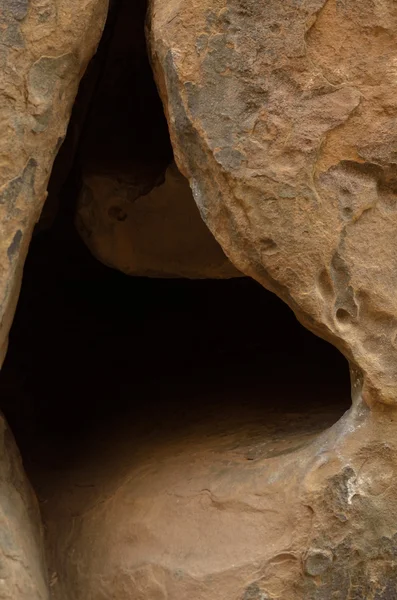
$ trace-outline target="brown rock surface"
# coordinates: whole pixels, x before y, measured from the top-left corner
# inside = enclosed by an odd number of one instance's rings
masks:
[[[185,600],[190,597],[196,600],[322,600],[335,591],[334,582],[328,580],[331,561],[337,562],[342,600],[348,597],[348,567],[353,582],[366,574],[360,565],[343,563],[346,553],[357,553],[362,561],[369,559],[376,534],[372,528],[373,506],[379,511],[394,507],[366,489],[364,479],[358,483],[361,458],[345,454],[346,442],[345,435],[352,422],[349,416],[333,431],[316,438],[316,434],[333,423],[341,411],[333,397],[324,395],[322,406],[306,403],[303,409],[288,400],[288,384],[270,385],[267,391],[235,382],[222,388],[228,395],[228,400],[206,386],[184,389],[182,395],[171,383],[169,407],[146,397],[147,412],[125,420],[112,431],[106,425],[85,441],[78,461],[68,461],[62,470],[34,476],[41,496],[45,501],[42,508],[47,530],[50,570],[58,575],[52,590],[54,600]],[[379,478],[379,487],[393,498],[392,481],[395,461],[374,449],[367,468],[386,467],[385,476]],[[368,532],[356,531],[346,523],[356,506],[361,506]],[[391,556],[381,557],[385,569],[392,568]],[[394,518],[392,510],[384,528],[385,534]],[[324,530],[323,517],[330,520],[330,531]],[[356,595],[361,599],[372,600],[373,596]],[[242,392],[249,400],[241,405]],[[374,582],[373,590],[379,590],[381,585]],[[349,482],[354,500],[351,505]],[[339,468],[344,472],[339,483]],[[340,455],[336,460],[334,446]]]
[[[394,405],[397,401],[397,362],[396,358],[397,298],[397,173],[396,168],[397,114],[397,4],[392,0],[309,0],[305,2],[270,0],[175,0],[168,2],[152,0],[149,37],[156,77],[168,117],[177,164],[189,180],[203,218],[235,266],[275,292],[289,304],[306,327],[334,343],[364,374],[363,396],[369,405],[376,401]]]
[[[47,573],[44,556],[43,538],[38,503],[24,473],[20,456],[11,433],[6,424],[4,418],[0,415],[0,519],[0,596],[2,600],[49,600],[49,589],[47,585]]]
[[[134,183],[134,173],[86,174],[77,209],[76,225],[81,236],[95,257],[107,265],[116,268],[129,275],[160,277],[219,278],[242,276],[229,261],[201,218],[187,181],[172,164],[166,171],[164,181],[153,187],[150,191],[142,190],[139,180]]]
[[[23,266],[33,227],[39,217],[46,194],[47,183],[55,156],[64,138],[72,106],[80,79],[97,45],[103,26],[107,9],[107,0],[89,0],[83,3],[78,0],[66,0],[29,2],[25,0],[0,0],[0,226],[1,232],[0,255],[0,354],[4,358],[8,334],[18,296]]]
[[[321,405],[288,402],[289,386],[280,381],[279,387],[260,390],[261,402],[252,407],[252,388],[235,386],[236,396],[227,385],[228,401],[223,406],[218,391],[204,390],[202,397],[194,387],[196,406],[190,400],[186,411],[182,403],[191,398],[186,388],[179,409],[173,401],[166,412],[149,409],[145,421],[129,419],[112,432],[107,425],[96,432],[95,438],[86,440],[78,458],[57,473],[36,475],[48,534],[50,569],[58,575],[52,590],[54,600],[187,600],[348,600],[388,600],[396,596],[397,508],[395,424],[387,416],[375,420],[365,404],[347,413],[336,425],[316,437],[319,431],[331,425],[341,414],[332,394],[321,393]],[[267,401],[278,404],[276,408],[262,406]],[[251,398],[242,405],[242,393]]]

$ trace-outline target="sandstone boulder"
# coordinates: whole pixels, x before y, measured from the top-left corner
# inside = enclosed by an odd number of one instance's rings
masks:
[[[270,0],[175,0],[168,2],[152,0],[149,39],[156,78],[167,114],[178,167],[189,180],[201,215],[232,262],[245,274],[250,275],[284,299],[308,328],[335,344],[364,373],[363,396],[367,402],[397,403],[397,303],[397,181],[396,158],[397,128],[397,92],[396,65],[397,6],[393,0],[309,0],[305,2]]]
[[[134,181],[134,172],[129,173],[93,174],[85,175],[77,211],[76,225],[81,236],[95,257],[109,266],[116,268],[129,275],[160,277],[219,278],[242,276],[229,261],[201,218],[187,181],[172,164],[166,171],[164,180],[147,192],[139,181]]]
[[[281,396],[288,385],[287,378],[268,397],[262,392],[262,403],[270,402],[266,410],[258,403],[257,411],[242,403],[233,405],[233,391],[229,389],[229,408],[219,406],[219,391],[206,390],[199,403],[197,394],[187,410],[175,410],[148,416],[146,430],[129,419],[117,430],[101,429],[101,434],[84,446],[81,458],[51,477],[40,476],[40,492],[47,500],[42,509],[48,533],[50,568],[59,575],[52,589],[54,600],[257,600],[387,600],[394,598],[397,587],[396,563],[397,543],[397,504],[395,424],[385,415],[373,420],[367,405],[357,406],[326,432],[318,434],[340,415],[333,394],[324,390],[320,405],[285,407]],[[184,390],[184,403],[189,395]]]
[[[84,96],[90,94],[90,108],[85,116],[82,134],[80,148],[76,160],[82,175],[83,188],[78,202],[76,224],[82,238],[96,258],[108,265],[131,275],[158,277],[221,278],[242,275],[231,264],[202,220],[193,199],[188,183],[172,164],[173,159],[167,124],[148,60],[144,28],[147,0],[120,0],[115,3],[109,16],[100,50],[100,75],[94,88],[89,86],[79,98],[82,104],[87,104]]]
[[[46,194],[47,184],[54,159],[64,138],[79,81],[89,60],[94,52],[102,30],[107,10],[107,0],[92,0],[82,3],[77,0],[43,0],[31,3],[26,0],[0,0],[0,133],[0,227],[2,232],[0,247],[0,359],[4,358],[8,334],[18,296],[23,266],[33,227],[38,219]]]

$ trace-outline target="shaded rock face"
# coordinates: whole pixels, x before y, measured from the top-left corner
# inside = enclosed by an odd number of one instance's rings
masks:
[[[127,0],[113,2],[100,51],[99,77],[95,86],[89,86],[80,97],[82,106],[87,104],[84,96],[91,95],[89,112],[83,115],[81,110],[71,122],[81,137],[79,151],[75,159],[83,181],[76,216],[77,228],[88,247],[99,260],[130,275],[161,277],[221,278],[242,275],[231,264],[202,220],[194,202],[188,183],[171,164],[173,159],[167,124],[148,60],[144,30],[146,0],[131,3]]]
[[[168,117],[177,164],[189,181],[203,218],[233,263],[284,299],[308,328],[334,343],[363,373],[363,396],[368,404],[378,401],[394,405],[397,400],[396,320],[397,192],[396,150],[397,132],[397,85],[395,76],[397,13],[396,2],[313,0],[307,2],[239,0],[172,1],[152,0],[149,37],[156,77]]]
[[[195,203],[188,183],[173,164],[167,169],[164,180],[147,193],[134,180],[133,173],[95,174],[85,176],[77,210],[76,226],[83,239],[95,257],[108,266],[116,268],[129,275],[162,277],[216,278],[242,276],[231,264],[202,220]]]
[[[205,408],[194,426],[182,427],[169,437],[149,420],[144,441],[130,424],[118,431],[117,439],[101,434],[101,442],[61,478],[48,480],[42,491],[53,500],[43,508],[51,541],[53,565],[62,576],[53,593],[56,600],[97,600],[138,598],[144,600],[183,600],[190,597],[200,600],[347,600],[388,600],[395,597],[396,589],[396,443],[379,443],[379,437],[394,434],[395,426],[387,417],[375,424],[366,419],[367,407],[346,415],[337,425],[315,439],[316,426],[330,424],[337,413],[326,415],[326,405],[306,410],[292,409],[295,423],[271,409],[249,415],[217,413],[214,399],[210,426],[204,420]]]
[[[107,11],[107,0],[90,0],[84,3],[66,0],[31,2],[24,0],[0,0],[0,97],[0,224],[1,232],[0,255],[0,359],[4,358],[8,334],[18,296],[23,266],[33,227],[39,217],[46,194],[46,189],[53,162],[65,135],[72,106],[80,79],[100,37]]]
[[[0,450],[1,454],[0,473],[0,597],[5,600],[49,600],[49,589],[47,585],[47,573],[44,556],[43,534],[41,526],[39,509],[37,501],[24,473],[20,456],[12,435],[5,422],[4,417],[0,414]]]

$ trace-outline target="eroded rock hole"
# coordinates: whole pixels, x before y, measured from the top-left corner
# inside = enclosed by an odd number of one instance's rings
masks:
[[[83,81],[66,139],[54,167],[49,198],[29,251],[21,296],[12,331],[9,351],[0,380],[1,405],[14,431],[28,473],[38,497],[45,526],[51,591],[56,600],[139,597],[164,598],[164,578],[168,576],[185,590],[179,597],[188,597],[188,572],[208,576],[257,561],[265,543],[275,544],[286,535],[288,518],[264,498],[283,495],[293,477],[286,467],[291,456],[303,455],[318,434],[334,424],[350,405],[349,378],[345,359],[331,346],[309,333],[297,322],[292,312],[275,296],[235,271],[202,223],[187,186],[172,163],[172,153],[166,125],[146,54],[143,31],[145,3],[113,2],[102,43]],[[265,535],[256,518],[270,510],[274,527]],[[254,583],[244,597],[267,597],[259,584]]]

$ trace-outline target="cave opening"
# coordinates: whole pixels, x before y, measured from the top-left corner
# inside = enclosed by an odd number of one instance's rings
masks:
[[[144,0],[135,3],[113,0],[100,47],[81,85],[67,135],[54,166],[47,202],[31,244],[7,356],[0,378],[1,407],[13,430],[29,476],[37,492],[49,537],[56,524],[67,532],[69,518],[91,503],[86,494],[107,486],[106,478],[124,474],[143,452],[167,455],[166,447],[177,447],[176,453],[190,455],[208,439],[211,449],[218,439],[218,454],[224,452],[224,461],[254,462],[281,456],[306,446],[321,432],[333,425],[350,406],[350,386],[347,362],[337,350],[302,327],[286,304],[255,282],[246,277],[184,278],[175,276],[175,260],[170,271],[158,272],[163,245],[156,254],[152,278],[144,251],[140,255],[144,270],[121,268],[112,252],[119,225],[131,216],[124,207],[146,197],[153,189],[160,190],[173,156],[165,118],[153,79],[146,51],[143,27],[146,7]],[[104,178],[127,192],[105,208],[111,227],[96,232],[93,225],[99,218],[97,208],[91,210],[90,231],[87,235],[86,197],[81,200],[83,189],[102,190]],[[178,238],[171,228],[166,249]]]

